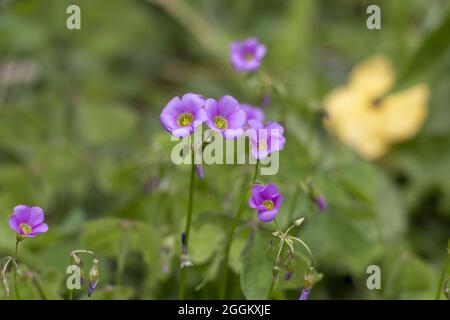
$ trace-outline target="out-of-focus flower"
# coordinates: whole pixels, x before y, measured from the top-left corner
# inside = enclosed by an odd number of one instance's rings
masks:
[[[246,104],[241,104],[240,107],[246,112],[247,116],[247,121],[252,120],[257,120],[264,123],[265,117],[264,113],[260,108]]]
[[[260,43],[257,38],[249,38],[241,42],[236,41],[231,43],[230,49],[231,61],[234,68],[237,72],[251,72],[256,71],[259,67],[263,58],[266,54],[267,50],[266,46]]]
[[[245,111],[241,109],[238,101],[232,97],[227,95],[222,97],[217,101],[213,99],[206,99],[205,108],[207,115],[207,124],[211,129],[221,133],[225,139],[233,139],[243,134],[247,116]]]
[[[309,295],[311,290],[311,287],[305,287],[302,291],[300,296],[299,299],[300,300],[308,300]]]
[[[270,95],[268,94],[264,94],[262,98],[261,105],[263,108],[267,108],[271,103],[271,99],[272,100]]]
[[[181,99],[178,97],[174,97],[164,108],[160,115],[160,121],[163,127],[175,137],[184,137],[190,135],[196,127],[206,120],[206,113],[203,107],[205,103],[204,98],[199,95],[190,93],[184,95]]]
[[[278,212],[280,206],[283,199],[282,195],[278,191],[277,186],[273,184],[263,185],[256,184],[252,188],[252,195],[248,202],[250,207],[258,210],[258,217],[260,221],[266,222],[270,222],[274,220]]]
[[[253,156],[257,159],[263,159],[270,155],[272,152],[279,151],[283,149],[285,145],[284,128],[279,124],[275,122],[269,122],[264,126],[260,121],[256,120],[250,120],[248,123],[251,128],[247,131],[251,146],[251,152]]]
[[[19,205],[14,208],[13,213],[9,220],[9,224],[11,229],[17,232],[18,238],[23,239],[27,237],[33,237],[40,233],[44,233],[48,231],[48,227],[46,223],[44,223],[44,212],[41,208],[37,207],[29,207],[25,205]]]
[[[383,56],[375,56],[357,65],[352,71],[347,85],[333,90],[324,100],[324,106],[328,115],[325,119],[325,126],[342,141],[352,147],[366,159],[377,159],[386,153],[391,145],[412,137],[420,130],[426,117],[429,94],[429,88],[424,84],[418,84],[399,92],[385,96],[393,85],[395,80],[395,75],[389,59]]]

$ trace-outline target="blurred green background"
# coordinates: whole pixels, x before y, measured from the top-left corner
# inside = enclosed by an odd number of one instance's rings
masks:
[[[178,290],[179,236],[183,229],[189,179],[189,166],[176,166],[170,162],[171,140],[159,123],[159,112],[172,97],[192,91],[214,99],[229,93],[244,103],[260,104],[260,92],[247,84],[244,77],[233,71],[228,60],[229,41],[255,36],[269,47],[261,69],[285,85],[288,95],[282,99],[274,92],[271,105],[265,109],[267,119],[285,121],[287,145],[280,155],[280,171],[276,176],[262,177],[261,181],[277,183],[285,199],[278,219],[283,227],[303,215],[307,220],[297,232],[309,245],[325,278],[313,288],[310,299],[434,299],[450,233],[450,113],[448,106],[450,87],[449,2],[444,0],[385,1],[241,0],[158,0],[96,0],[2,0],[0,10],[0,258],[13,253],[15,238],[7,220],[16,204],[37,205],[44,208],[50,232],[22,242],[19,260],[29,267],[20,281],[24,298],[66,298],[65,277],[71,249],[93,249],[100,261],[101,280],[93,299],[176,299]],[[326,133],[314,106],[333,88],[344,83],[352,66],[377,52],[390,56],[402,82],[428,81],[432,92],[426,124],[415,138],[398,145],[379,161],[368,163]],[[188,298],[213,299],[218,298],[218,277],[226,228],[235,212],[244,175],[253,171],[249,165],[205,166],[205,179],[196,184],[193,228],[190,251],[195,266],[188,271]],[[272,260],[264,258],[264,249],[271,236],[255,225],[256,213],[247,208],[232,247],[227,298],[259,298],[271,279]],[[329,211],[321,214],[305,195],[294,196],[297,184],[309,176],[329,200]],[[302,265],[289,282],[282,281],[274,298],[296,300],[303,285]],[[366,29],[366,7],[378,3],[382,14],[382,30]],[[373,263],[382,267],[382,290],[368,290],[366,268]],[[71,4],[80,5],[82,30],[66,29],[66,7]],[[290,206],[295,207],[293,216],[288,216]],[[85,289],[76,295],[86,299]],[[85,259],[86,273],[91,262]]]

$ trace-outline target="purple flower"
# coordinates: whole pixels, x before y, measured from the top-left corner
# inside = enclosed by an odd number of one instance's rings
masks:
[[[323,195],[320,195],[315,198],[315,201],[319,210],[323,212],[327,210],[328,206],[326,199]]]
[[[23,238],[26,237],[34,237],[40,233],[44,233],[48,231],[48,226],[44,222],[44,213],[42,209],[38,207],[30,207],[23,205],[19,205],[14,208],[13,213],[9,220],[9,224],[12,230],[18,233],[19,236]]]
[[[238,72],[252,72],[258,69],[264,56],[266,55],[267,49],[265,45],[259,43],[259,41],[255,38],[249,38],[241,42],[236,41],[231,43],[230,49],[231,57],[231,62],[234,68]]]
[[[252,196],[249,201],[249,205],[250,207],[258,210],[258,217],[260,221],[266,222],[270,222],[274,220],[277,214],[283,198],[281,194],[279,194],[276,185],[272,184],[265,185],[261,185],[257,184],[252,187]]]
[[[222,133],[225,139],[233,139],[243,134],[246,121],[246,115],[245,111],[241,109],[237,100],[232,97],[227,95],[222,97],[217,101],[213,99],[206,99],[205,108],[207,115],[207,124],[211,129]]]
[[[311,287],[305,287],[302,291],[300,296],[299,299],[300,300],[308,300],[309,295],[311,290]]]
[[[256,120],[251,120],[247,123],[249,123],[250,129],[247,131],[250,139],[251,149],[252,155],[257,159],[263,159],[270,155],[272,152],[281,150],[285,147],[284,128],[276,122],[268,122],[265,127],[260,121]]]
[[[247,121],[252,120],[257,120],[261,122],[263,122],[265,118],[264,112],[259,108],[257,107],[246,104],[241,104],[240,107],[246,112],[247,116]]]
[[[166,105],[160,115],[160,121],[164,128],[174,136],[177,137],[184,137],[190,135],[196,127],[206,120],[206,113],[203,108],[205,101],[203,97],[199,95],[190,93],[184,95],[181,99],[176,96]]]

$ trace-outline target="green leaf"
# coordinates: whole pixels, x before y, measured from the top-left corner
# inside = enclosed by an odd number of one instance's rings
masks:
[[[260,230],[258,230],[249,237],[246,247],[242,255],[241,287],[244,294],[247,299],[252,300],[265,299],[272,280],[272,273],[273,263],[265,253],[266,248],[271,239],[271,235]]]
[[[449,57],[450,43],[448,36],[450,33],[450,12],[447,12],[440,25],[425,38],[418,49],[408,62],[398,78],[396,86],[390,91],[395,91],[405,87],[418,81],[424,81],[428,77],[430,73],[442,71],[438,68],[443,61]]]
[[[90,143],[95,144],[110,144],[113,142],[121,142],[132,133],[136,125],[136,118],[131,111],[123,107],[111,105],[106,106],[102,105],[92,105],[83,105],[80,109],[80,113],[81,131],[86,140]]]
[[[201,226],[198,230],[194,229],[192,230],[190,242],[189,247],[189,253],[194,264],[202,264],[208,261],[218,250],[224,238],[223,228],[219,228],[218,226],[211,224],[206,224]]]

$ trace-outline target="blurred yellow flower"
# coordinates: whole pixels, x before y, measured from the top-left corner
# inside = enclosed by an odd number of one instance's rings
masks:
[[[324,98],[324,106],[328,114],[325,123],[328,129],[342,141],[356,150],[366,159],[375,159],[380,157],[388,151],[390,145],[414,136],[422,126],[427,114],[427,104],[429,96],[429,90],[426,84],[418,84],[399,92],[383,97],[394,84],[395,80],[395,75],[389,59],[383,56],[374,56],[359,64],[351,71],[347,85],[335,89]]]

